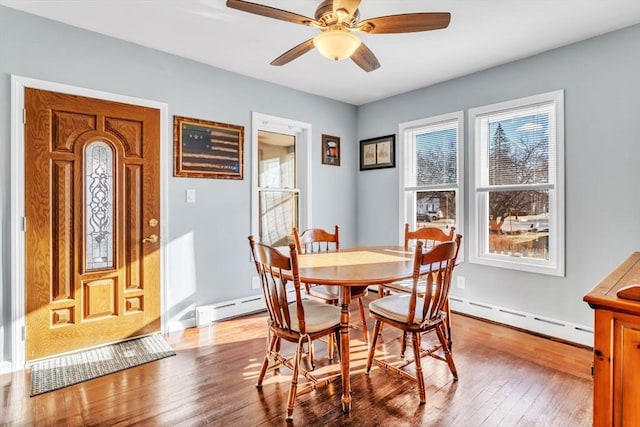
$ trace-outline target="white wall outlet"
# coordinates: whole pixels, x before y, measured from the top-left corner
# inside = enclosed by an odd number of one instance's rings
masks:
[[[457,276],[457,288],[461,289],[465,289],[466,283],[465,277],[463,276]]]
[[[260,284],[260,279],[258,276],[254,276],[253,278],[252,276],[251,287],[253,289],[260,289],[261,283]]]
[[[186,192],[186,203],[195,203],[196,199],[196,194],[195,189],[187,189]]]

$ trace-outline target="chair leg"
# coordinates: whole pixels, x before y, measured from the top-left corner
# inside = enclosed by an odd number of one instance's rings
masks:
[[[447,346],[447,341],[443,331],[443,327],[439,326],[435,329],[443,349],[447,363],[452,374],[454,378],[454,380],[458,380],[457,368],[456,367],[453,358],[452,353],[448,345]]]
[[[281,349],[281,339],[279,338],[277,338],[275,347],[274,349],[276,353],[280,353]],[[274,374],[279,374],[280,372],[280,368],[278,367],[274,370]]]
[[[313,341],[309,341],[308,345],[309,353],[309,364],[311,368],[311,370],[315,369],[315,354]]]
[[[389,292],[387,291],[385,291],[384,286],[380,285],[378,285],[378,296],[379,298],[383,298],[385,295],[386,293],[388,296]],[[381,327],[380,332],[382,332],[383,327]],[[384,324],[383,325],[384,327]]]
[[[401,346],[400,355],[403,359],[405,357],[407,341],[407,332],[405,331],[403,331],[401,339]]]
[[[334,337],[332,335],[328,335],[327,338],[327,358],[332,361],[334,358],[334,343],[335,341],[337,347],[339,348],[339,334],[336,334],[338,338],[334,341]],[[338,300],[334,300],[330,301],[326,301],[326,302],[335,306],[338,306]]]
[[[418,385],[419,392],[420,398],[420,404],[426,403],[426,392],[423,373],[422,370],[420,354],[420,341],[417,333],[412,333],[413,349],[415,362],[416,378]]]
[[[358,297],[359,308],[362,325],[364,341],[365,343],[369,343],[369,338],[368,327],[366,321],[366,316],[364,306],[363,299],[361,296],[359,299]]]
[[[375,352],[375,348],[378,337],[381,329],[382,323],[380,320],[375,320],[374,325],[373,335],[372,339],[369,344],[369,349],[367,358],[367,362],[365,372],[365,373],[369,375],[372,364]]]
[[[296,398],[297,391],[297,387],[299,372],[299,367],[300,363],[301,355],[303,351],[303,343],[304,337],[300,337],[296,349],[294,360],[291,382],[289,390],[286,421],[289,422],[293,421],[293,411]]]
[[[408,334],[405,330],[401,338],[401,357],[404,358],[406,353],[407,341]],[[417,334],[419,346],[421,346],[422,341],[422,334],[418,332]]]
[[[262,389],[262,383],[268,367],[271,351],[272,352],[276,346],[276,342],[278,341],[278,337],[274,334],[269,333],[269,341],[267,351],[265,355],[257,381],[256,387],[260,390]]]
[[[446,315],[445,324],[446,322],[445,329],[445,336],[447,340],[449,349],[453,348],[452,347],[451,321],[451,314],[449,300],[447,297],[444,308]]]

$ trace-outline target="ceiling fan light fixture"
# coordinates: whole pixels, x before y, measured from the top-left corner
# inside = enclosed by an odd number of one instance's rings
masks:
[[[338,29],[330,29],[317,34],[313,39],[313,45],[319,50],[321,54],[329,59],[338,61],[350,57],[358,48],[361,44],[361,39],[348,30]]]

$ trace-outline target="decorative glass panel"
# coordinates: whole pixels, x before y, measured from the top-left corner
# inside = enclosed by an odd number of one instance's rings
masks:
[[[85,257],[87,270],[95,270],[113,267],[113,242],[114,238],[113,221],[113,190],[114,186],[113,169],[113,149],[107,144],[101,141],[96,141],[86,146],[84,163],[85,223]]]

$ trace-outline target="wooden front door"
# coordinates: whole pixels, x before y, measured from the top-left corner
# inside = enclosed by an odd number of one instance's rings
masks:
[[[160,115],[157,109],[26,88],[25,160],[26,328],[26,361],[160,331],[160,202],[159,155]]]

